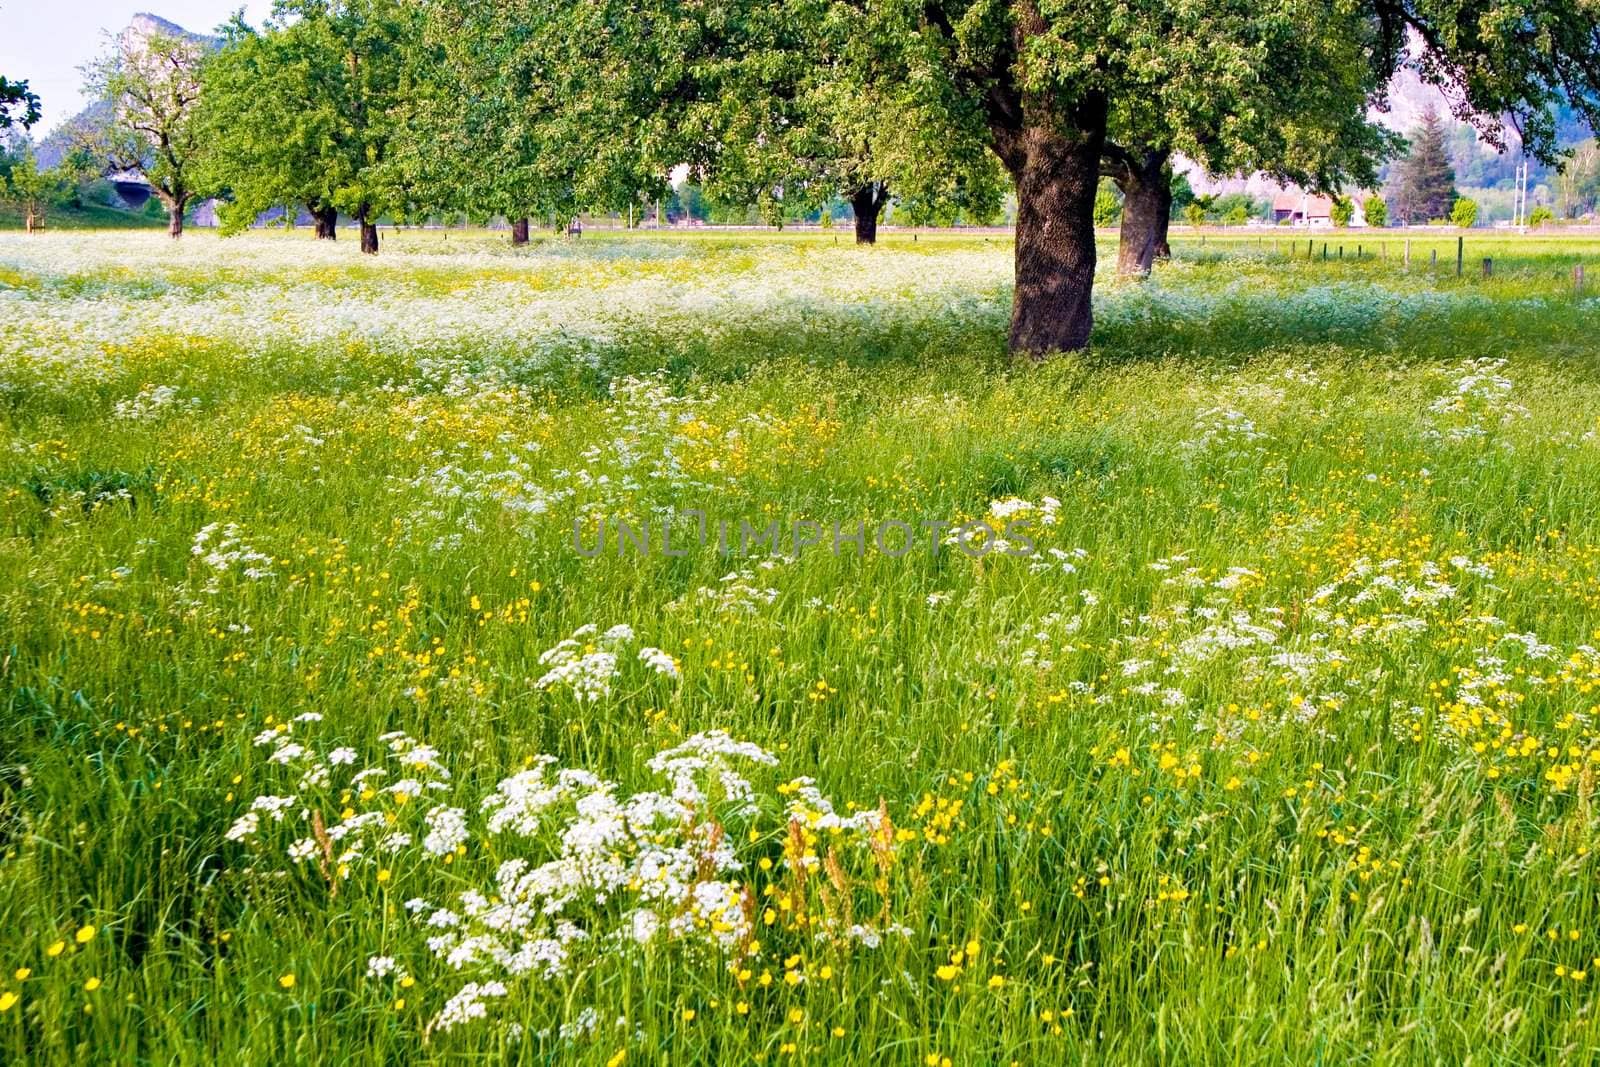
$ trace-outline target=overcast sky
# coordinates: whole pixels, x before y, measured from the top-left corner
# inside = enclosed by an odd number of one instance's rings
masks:
[[[195,32],[210,33],[242,6],[250,23],[258,25],[271,9],[271,0],[0,0],[0,77],[26,80],[41,99],[44,118],[32,132],[36,138],[83,108],[79,67],[99,54],[104,46],[104,33],[121,31],[137,12],[146,11]]]

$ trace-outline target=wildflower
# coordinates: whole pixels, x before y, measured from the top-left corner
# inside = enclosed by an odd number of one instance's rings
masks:
[[[75,935],[75,939],[78,944],[84,944],[93,939],[96,933],[96,927],[92,925],[86,924],[79,929]]]
[[[296,983],[296,976],[292,973],[285,973],[279,977],[278,984],[284,989],[290,989],[294,987]]]
[[[100,988],[102,982],[98,976],[92,976],[84,982],[83,987],[85,991],[92,992]]]
[[[0,1013],[7,1011],[17,1003],[20,998],[16,993],[10,991],[6,991],[0,994]]]
[[[52,957],[57,957],[62,953],[66,946],[65,940],[57,940],[47,947],[46,952],[47,956]]]

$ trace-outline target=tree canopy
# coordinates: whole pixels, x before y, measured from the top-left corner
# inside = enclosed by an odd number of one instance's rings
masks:
[[[29,90],[28,81],[13,82],[0,75],[0,131],[19,126],[24,129],[29,128],[41,118],[40,102],[38,96]]]
[[[1092,326],[1095,202],[1102,172],[1120,183],[1124,234],[1141,233],[1135,268],[1160,245],[1171,210],[1171,153],[1183,152],[1211,171],[1254,169],[1330,191],[1350,182],[1370,188],[1395,139],[1368,120],[1395,71],[1408,64],[1458,102],[1457,112],[1493,139],[1508,116],[1531,155],[1555,158],[1558,110],[1600,120],[1600,46],[1590,0],[994,0],[734,0],[710,6],[694,0],[422,0],[281,0],[258,44],[241,31],[217,69],[217,94],[240,127],[217,134],[239,209],[271,199],[325,200],[369,220],[381,211],[454,210],[519,217],[621,207],[666,196],[672,170],[683,165],[713,199],[758,199],[773,218],[844,195],[873,220],[885,200],[993,208],[1005,171],[1017,196],[1016,280],[1009,340],[1014,353],[1037,357],[1086,345]],[[250,69],[273,66],[250,96]]]
[[[306,207],[318,216],[321,235],[332,236],[331,218],[341,211],[357,219],[363,252],[378,251],[377,218],[403,208],[408,200],[392,166],[392,148],[399,136],[402,104],[415,78],[408,50],[419,29],[415,5],[396,0],[278,0],[267,26],[258,33],[237,19],[229,25],[224,49],[206,65],[202,124],[215,151],[205,171],[210,185],[230,193],[232,202],[222,214],[225,228],[237,230],[270,206]]]
[[[95,140],[87,148],[112,171],[126,171],[141,174],[168,212],[170,235],[181,236],[185,209],[198,193],[207,144],[197,118],[200,93],[200,71],[207,47],[196,39],[160,32],[138,35],[126,34],[87,69],[89,94],[111,102],[110,122],[86,133]]]
[[[41,118],[40,101],[37,95],[30,91],[28,81],[13,81],[0,75],[0,132],[19,126],[25,130],[30,128]]]
[[[1436,111],[1431,108],[1425,114],[1411,144],[1410,153],[1400,162],[1395,189],[1397,214],[1410,225],[1447,217],[1456,199],[1455,175],[1446,151],[1443,122]]]

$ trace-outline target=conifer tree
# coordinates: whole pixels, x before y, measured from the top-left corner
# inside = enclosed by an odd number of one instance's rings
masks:
[[[1444,126],[1436,110],[1430,106],[1412,140],[1410,152],[1400,165],[1395,199],[1398,216],[1408,224],[1425,223],[1432,219],[1447,217],[1456,199],[1455,178],[1446,147]]]

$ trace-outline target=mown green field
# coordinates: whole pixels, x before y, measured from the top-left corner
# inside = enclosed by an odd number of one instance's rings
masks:
[[[47,214],[44,229],[76,231],[96,229],[153,229],[166,227],[164,220],[129,211],[97,204],[87,204],[78,208],[63,205],[52,208]],[[24,227],[23,213],[13,207],[0,205],[0,231],[21,231]]]
[[[1093,352],[1032,367],[1005,358],[1011,248],[1005,239],[892,235],[870,252],[817,236],[587,237],[513,253],[499,236],[388,232],[377,260],[297,234],[236,238],[103,233],[0,237],[0,1061],[20,1063],[1376,1063],[1590,1063],[1600,1042],[1595,777],[1600,761],[1600,299],[1572,287],[1573,262],[1600,263],[1600,239],[1469,238],[1466,276],[1454,278],[1454,234],[1358,261],[1275,255],[1276,233],[1190,240],[1143,286],[1101,278]],[[651,551],[617,547],[616,522],[651,527]]]

